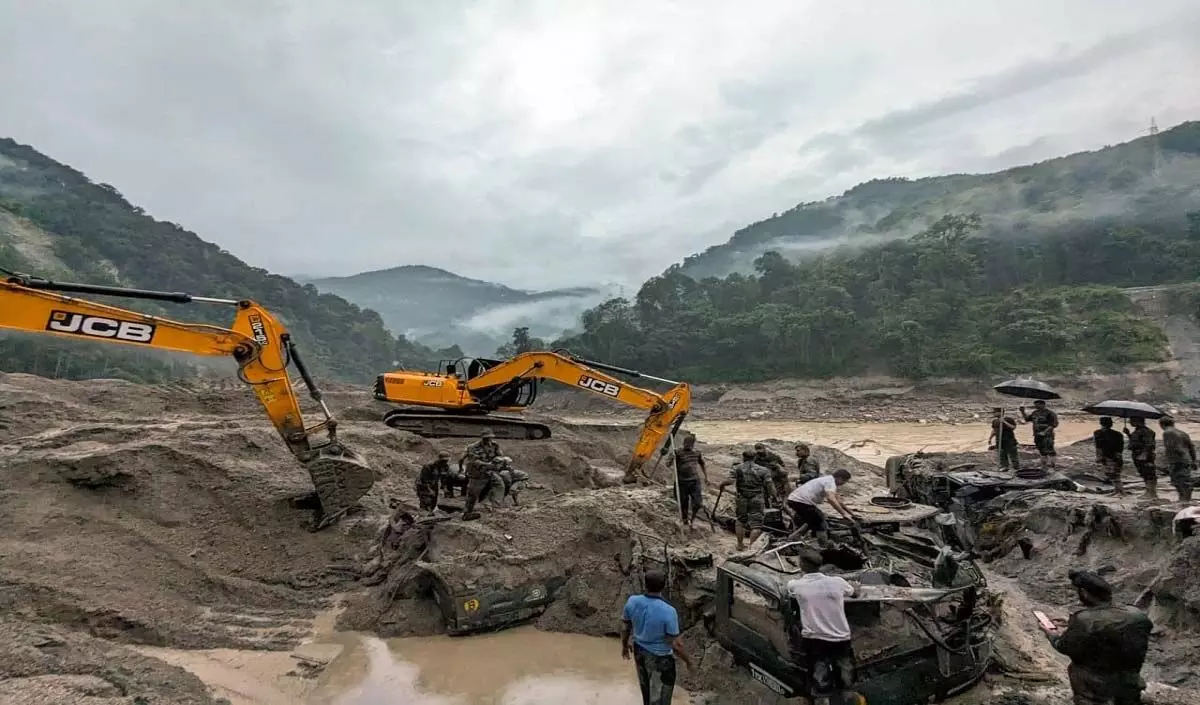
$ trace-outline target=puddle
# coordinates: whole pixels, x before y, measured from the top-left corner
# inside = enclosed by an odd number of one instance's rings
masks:
[[[621,660],[618,640],[538,631],[530,626],[465,638],[438,637],[385,640],[357,636],[338,659],[331,663],[306,701],[310,705],[547,705],[565,703],[576,705],[637,705],[641,700],[632,662]],[[686,705],[690,699],[677,687],[673,704]]]

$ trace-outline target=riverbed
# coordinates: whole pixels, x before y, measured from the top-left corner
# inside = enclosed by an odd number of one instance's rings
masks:
[[[568,702],[584,705],[634,705],[640,701],[633,665],[621,659],[617,640],[537,631],[531,627],[466,638],[439,637],[389,640],[332,632],[332,615],[324,615],[314,623],[312,642],[299,650],[300,660],[286,652],[216,649],[191,651],[146,647],[139,650],[191,671],[233,705],[534,705]],[[986,420],[975,424],[875,422],[736,421],[696,420],[685,424],[702,442],[720,444],[750,443],[759,440],[802,441],[836,448],[864,462],[882,466],[889,455],[918,451],[984,451],[989,430]],[[1060,447],[1089,437],[1097,425],[1093,419],[1063,419],[1056,435]],[[315,677],[303,677],[304,653],[311,654],[311,662],[329,664]],[[628,425],[637,421],[577,417],[563,420],[576,423]],[[1021,442],[1031,442],[1028,425],[1017,429]],[[688,703],[687,695],[677,690],[675,703]],[[1198,430],[1182,423],[1180,427],[1196,436]]]

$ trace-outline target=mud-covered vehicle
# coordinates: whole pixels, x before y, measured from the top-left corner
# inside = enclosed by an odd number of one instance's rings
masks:
[[[852,543],[837,543],[820,551],[828,569],[860,586],[855,596],[846,600],[846,613],[852,629],[857,662],[856,690],[872,705],[911,705],[944,699],[972,687],[983,676],[991,661],[995,631],[983,574],[968,556],[953,554],[933,533],[910,524],[881,531],[868,530]],[[755,679],[783,697],[807,697],[808,678],[799,641],[799,609],[787,591],[787,583],[802,574],[793,556],[815,548],[801,541],[782,544],[746,560],[724,562],[717,570],[714,636]]]
[[[1078,486],[1071,478],[1062,473],[1031,468],[1026,470],[1011,471],[989,466],[948,453],[916,453],[890,457],[886,464],[888,489],[898,496],[953,512],[958,509],[982,503],[1008,492],[1040,489],[1076,491]]]

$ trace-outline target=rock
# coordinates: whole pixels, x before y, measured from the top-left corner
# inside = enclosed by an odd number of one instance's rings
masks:
[[[597,488],[605,488],[621,486],[625,474],[624,470],[612,463],[607,461],[595,460],[589,460],[588,464],[590,471],[592,485]]]

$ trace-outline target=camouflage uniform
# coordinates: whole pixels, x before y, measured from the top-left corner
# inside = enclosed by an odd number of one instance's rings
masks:
[[[776,497],[786,497],[789,491],[788,484],[789,480],[784,461],[780,455],[766,448],[756,448],[754,462],[758,465],[769,470]]]
[[[439,485],[445,474],[449,473],[449,454],[440,453],[438,459],[422,466],[415,481],[415,489],[420,508],[425,511],[432,511],[437,505]]]
[[[767,498],[771,493],[772,475],[770,470],[751,460],[736,464],[730,474],[736,489],[736,515],[739,523],[751,530],[760,529],[763,521]]]
[[[1117,430],[1110,428],[1101,428],[1093,432],[1093,438],[1097,461],[1104,470],[1106,480],[1115,485],[1120,483],[1123,467],[1123,456],[1125,441],[1123,435]]]
[[[1128,447],[1137,472],[1148,488],[1157,485],[1157,472],[1155,466],[1156,445],[1155,440],[1155,432],[1146,425],[1136,426],[1129,434]]]
[[[689,522],[695,515],[702,503],[703,485],[700,474],[703,458],[701,452],[694,449],[683,448],[675,451],[675,462],[681,517],[684,522]]]
[[[1192,470],[1196,463],[1194,445],[1187,433],[1173,426],[1164,429],[1162,436],[1164,448],[1164,453],[1171,483],[1179,493],[1181,501],[1190,501],[1192,489]]]
[[[809,456],[801,460],[798,457],[797,464],[799,475],[796,485],[797,487],[813,479],[815,479],[821,475],[821,471],[819,463],[815,458]]]
[[[1010,416],[1006,416],[1002,419],[994,417],[991,422],[993,432],[995,435],[999,464],[1002,469],[1011,469],[1015,471],[1020,469],[1019,446],[1015,433],[1016,420]]]
[[[499,447],[495,443],[489,434],[467,447],[464,457],[464,463],[468,482],[466,490],[466,499],[463,511],[464,518],[473,513],[476,505],[488,488],[491,482],[495,459],[501,455]]]
[[[1033,429],[1035,446],[1039,454],[1044,457],[1056,455],[1055,444],[1055,429],[1058,424],[1058,418],[1055,412],[1044,407],[1040,409],[1036,408],[1024,416],[1025,420],[1032,424]]]
[[[1086,608],[1073,614],[1062,634],[1051,638],[1051,642],[1057,650],[1071,658],[1068,673],[1076,705],[1138,705],[1141,701],[1140,692],[1144,686],[1140,674],[1148,647],[1153,624],[1147,615],[1132,607],[1105,604]]]

